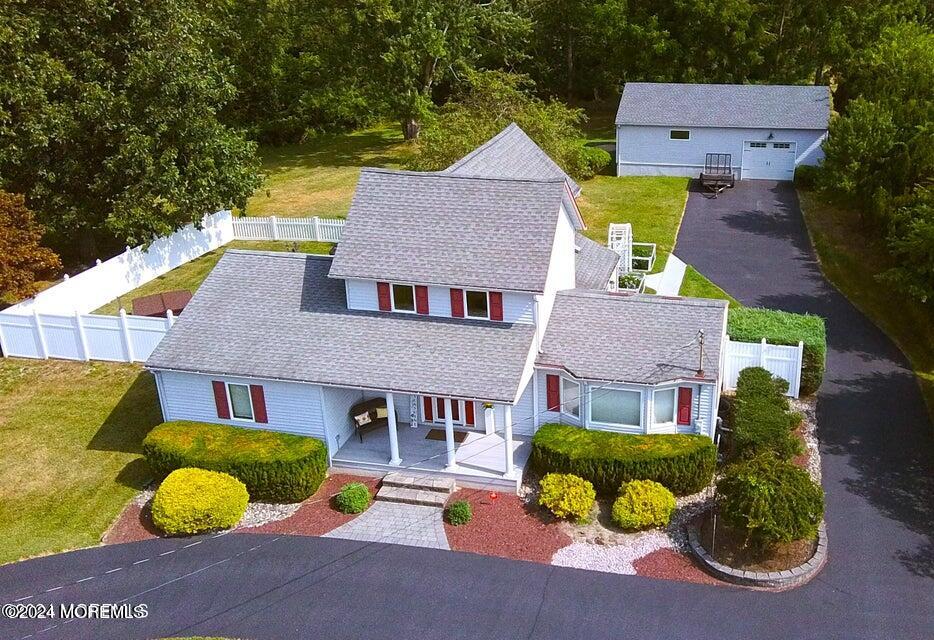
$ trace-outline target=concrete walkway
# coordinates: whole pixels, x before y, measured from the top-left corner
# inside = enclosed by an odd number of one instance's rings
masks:
[[[672,253],[666,263],[665,268],[662,272],[645,276],[645,286],[654,290],[658,295],[675,296],[679,295],[680,289],[687,265],[681,260]]]
[[[329,532],[326,537],[340,538],[358,541],[377,542],[450,550],[443,524],[443,508],[390,502],[376,501],[368,510],[353,520]]]

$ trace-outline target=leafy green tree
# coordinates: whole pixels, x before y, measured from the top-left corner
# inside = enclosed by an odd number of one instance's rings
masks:
[[[0,7],[0,29],[11,46],[0,56],[0,179],[4,188],[23,194],[62,247],[81,239],[84,257],[94,257],[96,242],[137,244],[172,231],[217,209],[242,205],[260,182],[255,147],[239,132],[218,122],[218,111],[234,97],[234,87],[227,81],[224,67],[208,45],[216,26],[195,0],[64,0],[53,4],[11,0]]]
[[[896,266],[883,273],[882,278],[910,296],[924,303],[928,303],[934,300],[934,184],[918,189],[904,205],[895,207],[891,218],[888,236],[888,244],[891,252],[896,259]]]
[[[583,110],[570,108],[558,101],[546,102],[534,96],[531,92],[533,85],[526,76],[491,71],[474,73],[470,76],[469,87],[456,101],[450,102],[440,109],[439,113],[426,121],[411,166],[419,170],[441,170],[482,144],[509,124],[515,122],[558,164],[568,173],[577,177],[590,177],[597,168],[578,128],[585,118]],[[609,156],[604,153],[603,166],[609,161]]]

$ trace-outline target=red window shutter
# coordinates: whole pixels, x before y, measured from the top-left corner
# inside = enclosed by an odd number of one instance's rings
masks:
[[[253,407],[254,417],[254,421],[258,423],[268,423],[268,419],[263,387],[260,385],[254,385],[250,384],[250,393]]]
[[[468,425],[473,426],[475,425],[474,408],[474,401],[465,401],[465,423]]]
[[[451,308],[451,313],[452,317],[464,317],[464,298],[462,289],[450,288]]]
[[[503,321],[503,305],[502,292],[491,291],[489,293],[490,315],[490,319],[496,321]]]
[[[225,383],[222,381],[212,381],[213,391],[217,414],[217,417],[223,419],[230,419],[230,412],[227,397],[227,392]]]
[[[678,401],[677,420],[679,425],[688,425],[691,423],[692,403],[692,389],[688,387],[679,387],[678,392]]]
[[[385,282],[378,282],[377,284],[378,302],[380,311],[391,311],[390,284]]]
[[[427,422],[433,421],[433,417],[432,402],[431,397],[427,396],[423,396],[423,401],[424,417]]]
[[[560,381],[558,375],[551,374],[547,374],[546,377],[547,403],[547,409],[550,411],[560,411]]]
[[[445,406],[444,401],[441,397],[436,399],[437,412],[439,420],[445,420]]]
[[[429,314],[428,288],[425,286],[415,286],[415,297],[416,313],[425,315]]]

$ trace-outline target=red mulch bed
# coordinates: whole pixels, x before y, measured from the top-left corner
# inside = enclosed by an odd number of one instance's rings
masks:
[[[490,492],[471,489],[462,489],[453,494],[448,503],[458,500],[469,500],[473,510],[473,517],[469,523],[455,527],[445,522],[445,529],[450,546],[454,550],[550,564],[554,552],[572,543],[571,538],[560,530],[558,522],[539,514],[539,509],[528,509],[518,496],[498,492],[495,500],[490,497]]]
[[[345,474],[335,474],[328,477],[315,494],[301,505],[295,514],[286,519],[255,527],[238,529],[238,531],[253,533],[273,533],[318,536],[323,535],[355,518],[358,514],[343,514],[331,505],[331,500],[339,491],[342,485],[351,482],[360,482],[366,485],[374,495],[380,478],[356,476]]]
[[[723,583],[699,568],[694,562],[692,557],[668,548],[662,548],[632,562],[637,575],[661,579],[682,581],[703,584],[723,585]]]
[[[133,503],[129,503],[101,539],[103,544],[115,544],[133,542],[159,537],[159,533],[152,522],[149,508]]]

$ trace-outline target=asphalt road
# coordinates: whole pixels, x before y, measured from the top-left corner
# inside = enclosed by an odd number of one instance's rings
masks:
[[[692,192],[675,252],[745,303],[818,313],[829,319],[828,373],[818,405],[830,551],[829,565],[805,587],[777,594],[597,573],[458,553],[329,539],[234,534],[188,540],[158,540],[78,551],[0,567],[0,602],[31,603],[145,603],[149,616],[134,620],[0,620],[1,638],[145,638],[199,634],[262,639],[306,638],[458,638],[715,639],[747,638],[893,639],[934,637],[934,509],[931,427],[906,361],[890,342],[822,278],[808,242],[792,189],[773,183],[743,183],[714,200]]]

